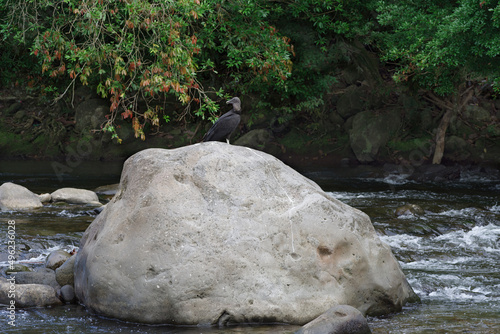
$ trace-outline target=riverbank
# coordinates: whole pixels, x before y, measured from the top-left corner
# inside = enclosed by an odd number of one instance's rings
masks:
[[[267,152],[295,168],[300,169],[316,166],[329,167],[367,165],[382,166],[389,163],[411,169],[431,164],[436,146],[435,138],[443,111],[425,100],[424,96],[414,96],[393,86],[391,95],[380,96],[354,84],[345,81],[332,88],[332,97],[325,99],[324,106],[318,108],[318,118],[303,114],[298,114],[283,123],[278,122],[271,109],[267,115],[259,113],[252,107],[259,98],[255,96],[242,96],[243,108],[242,122],[232,137],[231,144],[246,146]],[[56,102],[19,88],[0,91],[0,159],[58,160],[67,165],[75,164],[81,161],[123,161],[133,154],[147,148],[176,148],[200,142],[203,135],[211,124],[202,120],[161,122],[158,126],[145,128],[145,140],[135,137],[130,119],[115,119],[116,138],[101,129],[109,114],[109,101],[100,98],[86,87],[78,87],[71,96]],[[500,103],[493,99],[487,90],[477,90],[470,103],[463,111],[451,119],[446,134],[445,147],[441,166],[478,166],[490,168],[500,168]],[[357,105],[354,100],[361,95],[370,98],[370,104]],[[391,83],[381,82],[385,89],[389,89]],[[221,112],[225,111],[226,106],[221,104]]]

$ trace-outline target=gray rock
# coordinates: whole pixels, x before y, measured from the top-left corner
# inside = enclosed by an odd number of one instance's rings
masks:
[[[268,154],[239,146],[214,141],[171,150],[147,149],[132,156],[124,163],[120,190],[84,233],[75,262],[75,292],[78,300],[90,310],[99,314],[134,322],[183,324],[187,325],[273,321],[302,325],[329,309],[333,303],[353,305],[364,314],[375,315],[398,311],[414,295],[389,247],[379,239],[368,216],[325,193],[319,186]]]
[[[350,145],[358,160],[363,163],[374,161],[378,153],[380,148],[384,146],[388,142],[390,135],[398,129],[400,125],[400,114],[396,111],[392,111],[385,114],[378,115],[370,111],[366,111],[357,114],[353,117],[352,128],[349,133]]]
[[[333,307],[312,321],[308,323],[294,334],[371,334],[371,331],[365,318],[359,310],[347,305],[338,305]]]
[[[70,303],[74,301],[75,300],[75,296],[74,289],[72,285],[65,285],[61,287],[60,291],[61,299],[65,302]]]
[[[92,191],[84,189],[70,188],[62,188],[55,191],[51,194],[53,203],[59,201],[70,203],[79,204],[96,204],[96,203],[100,204],[98,197],[96,193]]]
[[[15,305],[16,309],[20,308],[35,307],[43,307],[47,306],[60,305],[62,304],[61,300],[57,297],[56,292],[51,286],[40,284],[13,284],[13,281],[1,280],[0,283],[0,304],[10,305],[11,300],[15,300]],[[14,294],[14,298],[11,298],[12,294]]]
[[[26,188],[22,186],[12,183],[8,182],[4,183],[0,186],[0,210],[6,211],[13,210],[27,210],[39,208],[43,206],[38,196]]]
[[[57,283],[58,282],[60,286],[68,285],[73,285],[74,283],[74,265],[76,257],[76,255],[73,255],[68,259],[58,268],[55,270]]]
[[[96,194],[107,195],[114,195],[118,192],[119,188],[119,184],[111,184],[113,185],[109,185],[101,186],[99,187],[94,190]]]
[[[52,198],[50,194],[46,193],[38,195],[40,200],[42,203],[46,203],[51,202]]]
[[[61,249],[60,249],[50,253],[46,258],[45,267],[50,269],[55,270],[65,263],[71,256],[69,253]]]
[[[19,272],[15,275],[15,279],[17,284],[38,284],[47,285],[58,289],[59,285],[56,280],[55,271],[51,269],[47,268],[37,268],[37,271],[27,272]]]
[[[32,270],[32,268],[21,264],[12,264],[14,265],[5,268],[4,272],[7,276],[8,275],[12,273],[25,272],[31,272]]]

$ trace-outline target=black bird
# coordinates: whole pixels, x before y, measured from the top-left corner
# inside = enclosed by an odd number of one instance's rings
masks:
[[[222,141],[226,140],[229,145],[229,139],[234,130],[236,129],[240,122],[241,105],[241,101],[238,97],[234,97],[228,101],[227,100],[227,104],[232,104],[232,109],[228,112],[222,115],[213,125],[204,136],[202,140],[203,142],[212,141]]]

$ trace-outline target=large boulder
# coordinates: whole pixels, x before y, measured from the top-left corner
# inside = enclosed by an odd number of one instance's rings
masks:
[[[337,200],[321,190],[319,186],[268,154],[243,147],[216,142],[208,142],[171,150],[147,149],[132,156],[124,164],[119,191],[84,233],[75,262],[75,292],[78,299],[89,309],[101,315],[137,322],[193,325],[250,322],[283,322],[302,325],[315,318],[334,305],[341,304],[351,305],[365,314],[375,315],[398,311],[414,295],[389,247],[379,239],[367,215]]]
[[[26,188],[22,186],[13,183],[7,182],[0,185],[0,210],[6,211],[15,210],[26,210],[39,208],[43,206],[43,205],[38,196]]]

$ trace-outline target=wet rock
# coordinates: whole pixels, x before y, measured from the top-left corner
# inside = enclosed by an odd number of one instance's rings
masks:
[[[61,249],[60,249],[50,253],[46,258],[45,267],[50,269],[55,270],[65,263],[71,256],[69,253]]]
[[[57,283],[58,282],[60,286],[68,285],[73,285],[74,283],[74,266],[76,255],[73,255],[68,259],[58,268],[55,270]]]
[[[460,178],[461,172],[461,166],[448,166],[433,164],[430,165],[422,165],[415,169],[411,179],[421,182],[438,182],[456,180]]]
[[[61,287],[60,291],[60,295],[62,300],[67,303],[70,303],[75,301],[75,297],[74,288],[72,285],[65,285]]]
[[[349,133],[350,146],[355,154],[358,161],[363,163],[375,161],[381,147],[386,145],[392,133],[396,131],[400,126],[401,122],[399,112],[393,111],[383,114],[378,115],[371,111],[365,111],[357,114],[353,117],[352,128]]]
[[[303,326],[300,330],[296,331],[295,334],[372,334],[366,319],[362,314],[362,313],[355,308],[347,305],[338,305],[331,308],[317,318]]]
[[[52,198],[50,194],[46,193],[38,195],[40,200],[42,203],[46,203],[51,202]]]
[[[54,202],[60,201],[69,203],[78,204],[98,204],[100,205],[98,197],[96,193],[92,191],[84,189],[70,188],[62,188],[57,190],[51,194],[52,200]]]
[[[109,196],[114,195],[118,192],[119,188],[119,184],[111,184],[113,185],[109,185],[101,186],[99,187],[94,190],[96,194],[104,195],[108,195]]]
[[[268,154],[243,147],[214,141],[171,150],[147,149],[132,156],[124,164],[120,190],[84,233],[75,262],[75,292],[79,301],[92,311],[105,316],[142,323],[166,323],[182,325],[254,322],[284,322],[292,324],[304,324],[330,308],[332,304],[345,304],[354,306],[364,314],[377,315],[401,310],[406,301],[414,295],[389,247],[380,240],[367,215],[335,199],[316,184]]]
[[[401,206],[396,209],[395,214],[397,217],[405,215],[422,215],[425,213],[423,209],[418,205],[414,204],[407,204],[402,206]]]
[[[263,150],[268,143],[270,143],[273,137],[271,132],[265,129],[256,129],[250,131],[244,135],[234,142],[234,145],[249,147],[254,149]]]
[[[40,307],[58,305],[62,304],[61,300],[57,297],[56,292],[51,286],[40,284],[14,284],[14,281],[2,279],[0,282],[0,304],[10,305],[11,300],[15,300],[15,308]],[[14,295],[14,299],[12,299],[11,295]]]
[[[15,264],[11,267],[7,267],[4,271],[6,275],[8,275],[12,273],[25,272],[31,272],[32,270],[33,269],[29,267],[21,264]]]
[[[59,285],[56,279],[55,271],[51,269],[47,268],[38,268],[32,272],[19,272],[15,275],[15,279],[17,284],[41,284],[50,286],[58,289]]]
[[[12,183],[8,182],[4,183],[0,186],[0,210],[4,211],[15,210],[26,210],[39,208],[43,206],[38,196],[26,188],[22,186]]]

